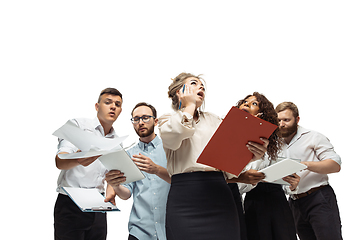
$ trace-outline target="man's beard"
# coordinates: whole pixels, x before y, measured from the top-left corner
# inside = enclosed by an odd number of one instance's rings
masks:
[[[298,124],[295,122],[291,127],[287,128],[280,128],[281,135],[284,139],[285,138],[290,136],[297,131]]]
[[[156,126],[152,125],[147,131],[143,132],[142,133],[137,130],[136,131],[139,137],[147,137],[154,133],[154,127]]]

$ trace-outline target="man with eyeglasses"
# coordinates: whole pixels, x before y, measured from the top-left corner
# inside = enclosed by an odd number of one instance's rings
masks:
[[[171,179],[166,168],[167,162],[165,153],[163,147],[162,140],[155,134],[154,129],[158,122],[156,110],[152,105],[142,102],[134,107],[131,120],[134,128],[139,137],[139,143],[128,151],[128,153],[139,168],[145,175],[144,179],[124,185],[119,185],[127,179],[122,172],[113,170],[106,174],[106,180],[114,189],[116,193],[121,199],[126,200],[133,196],[133,204],[128,224],[129,234],[129,240],[166,240],[165,225],[165,215],[167,196],[170,188],[170,184]]]

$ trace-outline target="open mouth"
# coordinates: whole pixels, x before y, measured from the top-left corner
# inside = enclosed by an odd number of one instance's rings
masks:
[[[109,115],[113,117],[115,116],[115,112],[110,112]]]
[[[196,94],[202,98],[204,98],[204,92],[201,91]]]

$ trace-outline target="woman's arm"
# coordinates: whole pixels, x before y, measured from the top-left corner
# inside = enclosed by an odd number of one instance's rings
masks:
[[[159,133],[163,141],[163,145],[164,147],[172,150],[176,150],[180,147],[183,140],[189,138],[194,135],[195,132],[194,123],[195,125],[192,115],[178,111],[172,114],[165,114],[159,118]]]

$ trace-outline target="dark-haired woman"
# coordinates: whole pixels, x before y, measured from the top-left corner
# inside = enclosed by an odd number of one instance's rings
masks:
[[[238,183],[241,194],[247,191],[244,203],[245,218],[248,240],[297,240],[294,222],[290,208],[283,190],[282,185],[271,183],[259,182],[256,187],[250,184]],[[263,95],[255,91],[252,95],[248,95],[237,103],[236,107],[251,114],[274,124],[278,126],[278,119],[272,103]],[[278,152],[281,148],[282,142],[278,128],[269,138],[269,144],[265,155],[265,159],[252,162],[247,165],[245,169],[249,171],[256,171],[269,166],[272,161],[276,161]],[[295,190],[299,181],[299,177],[295,173],[293,177],[287,177],[283,180],[290,183],[289,191]]]

